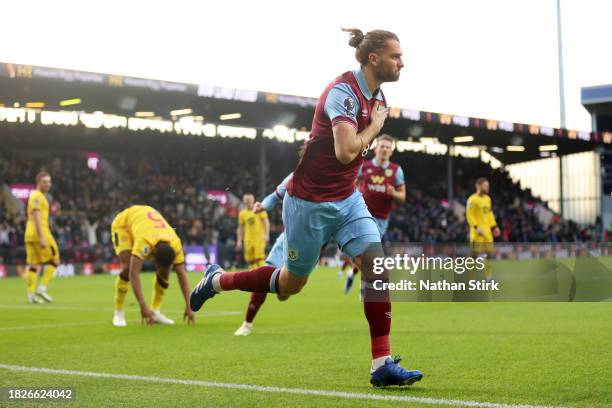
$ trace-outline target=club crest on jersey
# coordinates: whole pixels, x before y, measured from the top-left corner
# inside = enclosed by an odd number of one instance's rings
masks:
[[[345,110],[346,115],[350,117],[354,117],[354,108],[355,106],[353,98],[349,96],[347,96],[344,101],[343,103]]]
[[[289,249],[288,252],[288,259],[291,261],[295,261],[298,259],[299,255],[299,251],[296,249]]]
[[[386,169],[385,171],[385,175],[386,177],[390,177],[392,175],[393,171],[390,169]]]

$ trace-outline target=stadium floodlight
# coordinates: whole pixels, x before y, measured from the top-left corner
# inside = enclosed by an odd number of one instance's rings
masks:
[[[14,108],[19,108],[20,106],[21,105],[17,102],[16,101],[13,105]]]
[[[453,140],[456,143],[462,143],[475,141],[473,136],[456,136],[458,137],[454,137]]]
[[[241,113],[232,113],[230,114],[224,114],[219,116],[219,119],[222,120],[227,120],[238,119],[242,117]]]
[[[192,113],[192,109],[188,108],[186,109],[182,109],[170,111],[171,116],[187,115]]]
[[[496,146],[492,146],[491,148],[490,146],[490,151],[496,153],[502,153],[505,151],[501,148]]]
[[[63,107],[64,106],[68,106],[80,104],[82,101],[81,99],[77,98],[72,98],[74,99],[69,99],[60,101],[59,105]]]
[[[155,115],[155,113],[154,112],[146,111],[141,111],[139,112],[135,112],[134,115],[136,117],[154,117]]]
[[[43,102],[27,102],[25,105],[26,108],[43,108],[45,107],[45,103]]]
[[[523,152],[525,151],[525,147],[524,146],[510,145],[508,146],[506,146],[506,150],[510,152]]]
[[[540,146],[539,147],[539,151],[542,152],[547,152],[559,150],[557,145],[542,145]]]

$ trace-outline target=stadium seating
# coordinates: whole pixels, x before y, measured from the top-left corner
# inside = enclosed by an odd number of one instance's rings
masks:
[[[89,169],[83,155],[78,152],[55,154],[22,150],[14,150],[0,154],[0,184],[31,183],[38,171],[44,168],[53,174],[52,194],[56,213],[53,219],[54,231],[64,259],[80,262],[111,261],[113,257],[109,225],[117,211],[131,204],[145,203],[157,207],[175,228],[185,244],[213,244],[234,246],[236,221],[235,211],[208,198],[205,191],[214,190],[229,191],[236,199],[246,192],[257,192],[256,170],[248,152],[232,152],[233,157],[218,157],[205,163],[167,154],[158,156],[110,153],[102,154],[99,169]],[[411,153],[398,153],[392,159],[403,166],[407,185],[407,203],[395,206],[386,240],[435,243],[442,242],[466,242],[467,232],[461,212],[467,198],[473,191],[473,182],[478,177],[486,176],[491,180],[493,205],[498,223],[502,231],[501,241],[516,242],[570,242],[591,240],[594,236],[593,228],[585,228],[556,217],[555,222],[544,228],[534,213],[535,204],[544,204],[510,179],[506,173],[494,170],[477,159],[455,158],[454,202],[449,203],[447,198],[445,157]],[[4,209],[0,209],[0,255],[6,263],[23,261],[24,214],[12,215]],[[271,191],[285,175],[280,169],[268,165],[267,190]],[[282,231],[280,205],[271,213],[272,239]],[[426,168],[426,172],[416,170]]]

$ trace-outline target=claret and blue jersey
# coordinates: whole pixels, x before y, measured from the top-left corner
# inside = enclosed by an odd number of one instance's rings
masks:
[[[314,115],[311,134],[306,146],[305,152],[294,173],[293,179],[288,186],[288,194],[311,202],[322,202],[339,201],[348,197],[353,193],[358,171],[363,162],[363,158],[360,154],[350,163],[346,165],[339,162],[335,156],[334,141],[332,128],[336,123],[345,122],[355,127],[357,133],[362,132],[369,124],[372,110],[376,102],[386,107],[384,95],[380,89],[373,96],[367,85],[363,71],[360,69],[344,73],[329,84],[320,97]]]
[[[338,243],[343,252],[354,258],[362,253],[369,245],[380,243],[380,232],[359,191],[354,190],[358,172],[364,158],[359,154],[351,163],[343,164],[336,159],[332,126],[341,122],[351,124],[359,134],[369,125],[372,110],[377,102],[386,107],[384,95],[380,89],[373,94],[369,90],[362,69],[344,73],[327,86],[319,99],[313,120],[311,134],[304,153],[287,187],[287,192],[283,204],[283,218],[287,243],[286,254],[287,266],[292,274],[304,276],[309,275],[317,263],[321,246],[332,239]]]

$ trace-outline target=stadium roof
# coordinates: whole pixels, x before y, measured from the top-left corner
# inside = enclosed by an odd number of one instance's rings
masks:
[[[66,110],[89,112],[101,111],[105,113],[133,117],[151,117],[173,122],[186,115],[206,123],[269,129],[279,125],[289,128],[308,131],[317,99],[313,98],[257,91],[173,82],[52,68],[5,63],[0,63],[0,86],[3,91],[0,97],[0,107],[11,108],[17,103],[22,107],[34,107],[51,111]],[[397,108],[392,108],[384,130],[399,139],[416,141],[422,138],[437,138],[440,143],[473,146],[486,146],[487,151],[503,163],[508,164],[538,159],[552,154],[561,155],[595,149],[599,145],[612,143],[612,132],[585,132],[439,113]]]
[[[586,87],[581,88],[581,102],[587,109],[595,111],[601,109],[608,113],[612,113],[612,84],[608,85],[605,85]]]

